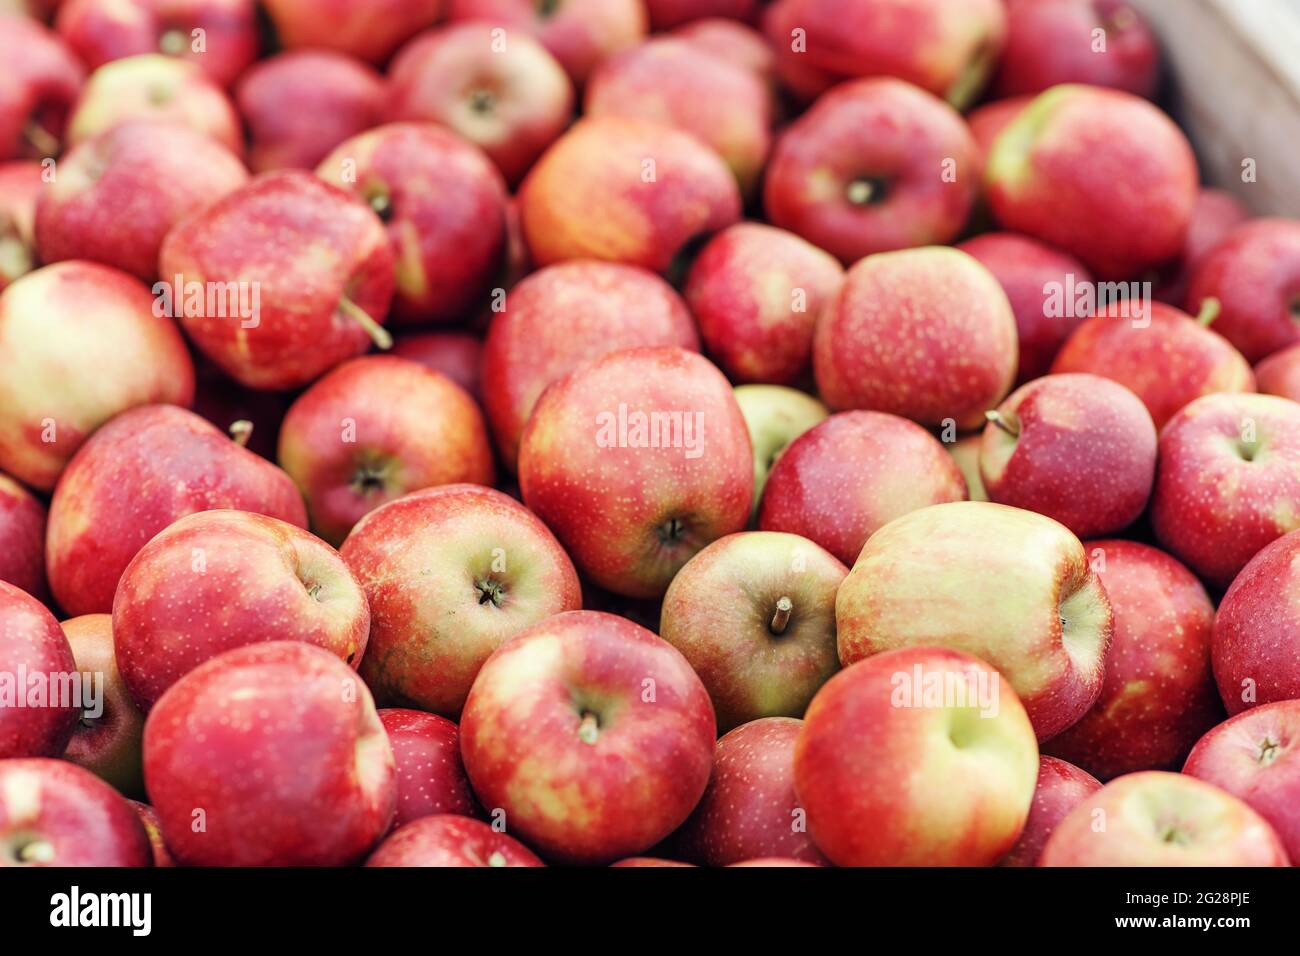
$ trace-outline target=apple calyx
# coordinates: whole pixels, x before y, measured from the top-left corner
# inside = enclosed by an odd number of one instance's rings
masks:
[[[476,88],[469,93],[468,102],[470,109],[478,115],[488,115],[494,110],[497,102],[497,96],[492,90],[484,88]]]
[[[774,613],[769,625],[771,633],[778,636],[783,635],[788,625],[793,607],[793,603],[788,596],[782,596],[776,603]]]
[[[1266,737],[1259,745],[1259,753],[1256,759],[1260,766],[1267,766],[1274,762],[1281,754],[1283,749],[1280,743],[1270,738]]]
[[[232,440],[240,447],[246,447],[250,439],[254,429],[254,423],[248,420],[237,420],[228,426],[228,432]]]
[[[593,746],[596,742],[599,734],[599,721],[597,715],[590,711],[583,711],[577,734],[580,741]]]
[[[845,190],[845,195],[849,203],[855,206],[867,206],[883,202],[889,191],[889,184],[885,179],[877,177],[859,176],[849,182]]]
[[[504,586],[501,582],[489,578],[475,582],[475,587],[479,593],[478,604],[483,605],[490,603],[494,606],[500,608],[504,602],[506,594]]]
[[[55,855],[54,847],[47,839],[31,834],[18,834],[10,840],[8,848],[8,857],[14,863],[20,865],[28,865],[47,864],[53,862]]]
[[[1208,327],[1219,317],[1221,310],[1221,302],[1215,297],[1207,297],[1202,303],[1196,318],[1197,323],[1204,327]]]
[[[1174,822],[1162,825],[1158,831],[1158,838],[1161,843],[1187,846],[1192,843],[1191,834],[1179,823]]]
[[[657,527],[656,532],[661,543],[667,545],[673,545],[685,538],[687,533],[687,523],[681,518],[673,517]]]
[[[389,332],[378,322],[363,309],[350,299],[347,295],[342,295],[339,301],[338,308],[343,314],[357,322],[370,336],[378,348],[385,351],[393,346],[393,340]]]
[[[500,868],[508,865],[505,856],[499,851],[493,851],[489,856],[486,862],[486,866]]]
[[[985,412],[985,419],[1013,438],[1019,438],[1021,431],[1021,427],[1018,417],[1010,411],[1002,412],[996,410],[989,410]]]
[[[386,489],[388,481],[388,470],[385,466],[375,463],[363,463],[358,466],[349,483],[352,490],[359,495],[367,496],[376,492],[381,492]]]

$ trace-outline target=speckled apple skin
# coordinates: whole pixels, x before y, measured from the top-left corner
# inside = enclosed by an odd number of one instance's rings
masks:
[[[215,510],[189,515],[166,528],[141,548],[124,571],[113,602],[113,630],[118,666],[136,704],[147,713],[167,689],[195,667],[225,651],[257,642],[295,640],[321,647],[356,669],[365,653],[370,617],[366,599],[348,567],[331,547],[300,528],[266,516],[231,510]]]
[[[122,272],[93,262],[62,262],[31,272],[8,286],[0,296],[0,468],[39,491],[51,490],[65,466],[89,435],[115,415],[141,404],[164,402],[189,406],[196,386],[192,361],[173,319],[152,315],[153,297],[141,283]]]
[[[1065,761],[1049,756],[1041,755],[1034,797],[1023,831],[1013,847],[1001,860],[999,865],[1019,867],[1034,866],[1046,841],[1055,827],[1078,802],[1101,788],[1102,784],[1089,773]]]
[[[1213,327],[1234,345],[1250,362],[1256,362],[1279,350],[1300,340],[1300,325],[1292,315],[1300,298],[1300,221],[1280,218],[1265,218],[1244,223],[1231,231],[1202,261],[1193,273],[1187,295],[1188,310],[1198,311],[1206,297],[1218,299],[1221,309]]]
[[[180,864],[207,866],[337,866],[358,862],[387,831],[394,812],[397,790],[394,757],[367,688],[350,668],[328,652],[298,641],[276,641],[232,649],[190,672],[163,695],[146,720],[144,748],[146,786],[169,849]]]
[[[62,757],[91,771],[125,795],[143,795],[143,783],[141,748],[144,718],[132,700],[117,666],[111,616],[107,614],[90,614],[60,622],[72,650],[78,672],[102,675],[102,715],[91,722],[78,721],[72,738]]]
[[[484,417],[471,397],[449,379],[409,360],[387,355],[371,355],[344,362],[309,387],[288,410],[279,435],[278,461],[303,492],[314,532],[337,547],[363,516],[386,502],[421,488],[458,483],[492,485],[496,472]],[[381,489],[357,488],[353,483],[360,470],[376,466],[385,471]],[[355,422],[355,431],[345,439],[342,422]]]
[[[909,420],[878,412],[856,411],[836,413],[799,436],[780,454],[764,488],[758,523],[762,530],[791,532],[811,539],[850,567],[872,534],[893,519],[921,507],[967,499],[966,483],[956,462],[930,433]]]
[[[1089,373],[1116,381],[1137,395],[1146,406],[1157,429],[1161,429],[1182,408],[1198,397],[1219,392],[1253,392],[1256,380],[1246,360],[1226,339],[1179,310],[1162,303],[1153,302],[1148,310],[1126,316],[1121,305],[1115,303],[1081,324],[1061,348],[1052,364],[1051,373]]]
[[[1220,394],[1198,398],[1173,417],[1161,431],[1157,475],[1149,514],[1158,543],[1214,588],[1226,588],[1247,562],[1267,544],[1300,527],[1300,404],[1274,396],[1245,394]],[[1242,430],[1252,423],[1260,446],[1259,457],[1249,461],[1240,456]]]
[[[6,90],[0,102],[0,159],[42,159],[24,133],[25,126],[35,115],[49,134],[58,139],[63,139],[67,111],[77,97],[85,77],[85,68],[81,62],[53,32],[33,18],[25,16],[6,17],[0,30],[0,61],[6,64]]]
[[[1250,217],[1250,211],[1233,194],[1221,189],[1203,186],[1199,188],[1183,250],[1176,261],[1165,265],[1160,271],[1160,279],[1151,293],[1155,299],[1180,307],[1185,305],[1191,278],[1205,258],[1230,232]]]
[[[387,733],[396,761],[398,785],[397,808],[392,827],[397,828],[419,818],[442,814],[482,817],[483,811],[478,805],[465,772],[460,752],[458,727],[452,721],[437,715],[404,708],[379,709],[379,717]]]
[[[290,478],[274,465],[242,448],[197,415],[173,406],[153,405],[123,413],[101,429],[72,460],[52,499],[46,541],[47,570],[52,591],[66,612],[75,615],[110,611],[118,581],[131,558],[158,532],[185,515],[221,507],[265,514],[304,528],[308,522],[301,496]]]
[[[14,681],[22,668],[29,674],[59,675],[76,672],[75,660],[69,644],[53,615],[32,596],[0,580],[0,670],[12,675]],[[0,708],[0,762],[19,757],[56,757],[62,754],[72,735],[81,711],[77,707],[28,706]],[[25,686],[15,688],[17,692],[27,694]]]
[[[1281,839],[1291,860],[1300,860],[1300,700],[1285,700],[1262,705],[1231,718],[1208,733],[1195,745],[1183,768],[1183,773],[1202,779],[1243,800],[1270,823]]]
[[[610,352],[640,346],[676,346],[698,352],[701,343],[690,311],[675,290],[658,276],[643,269],[617,263],[574,261],[548,266],[528,276],[506,294],[503,311],[494,314],[484,346],[481,369],[484,405],[503,459],[512,470],[517,466],[519,444],[526,422],[546,387],[575,369]]]
[[[681,654],[652,632],[621,618],[599,612],[573,611],[541,622],[501,647],[484,666],[471,691],[460,726],[463,758],[470,779],[485,808],[504,810],[507,828],[548,859],[571,863],[606,863],[645,851],[673,832],[696,806],[709,780],[715,737],[714,713],[706,690]],[[595,712],[599,723],[594,743],[579,738],[584,708]]]
[[[379,846],[366,862],[366,867],[538,867],[546,865],[534,853],[507,833],[499,832],[481,821],[458,815],[439,815],[424,817],[398,829]]]
[[[808,834],[804,814],[794,790],[794,748],[804,721],[789,717],[767,717],[744,724],[722,736],[715,745],[714,767],[710,783],[693,814],[676,836],[686,857],[702,865],[723,866],[766,857],[785,857],[823,865],[827,862]]]
[[[372,340],[362,326],[338,308],[343,295],[377,322],[384,322],[394,292],[394,257],[383,223],[368,207],[351,195],[305,171],[291,170],[266,173],[179,223],[168,234],[160,251],[159,273],[168,283],[215,282],[258,283],[260,312],[256,324],[239,316],[180,316],[180,322],[195,345],[237,382],[258,389],[289,389],[305,385],[336,364],[366,352]]]
[[[145,829],[133,808],[110,786],[88,771],[62,760],[31,758],[0,761],[0,846],[9,844],[11,838],[34,837],[50,845],[51,860],[44,863],[22,863],[14,861],[8,853],[0,854],[0,866],[42,865],[56,867],[146,867],[152,865],[152,853]]]
[[[16,481],[0,472],[0,581],[7,582],[42,601],[48,596],[45,568],[45,538],[47,511],[44,504]]]
[[[1177,256],[1183,248],[1197,196],[1198,176],[1194,155],[1186,138],[1170,118],[1148,102],[1125,92],[1065,84],[1042,94],[1008,125],[992,146],[985,169],[985,195],[996,218],[1007,229],[1025,233],[1079,257],[1100,279],[1128,279]],[[1142,183],[1141,189],[1117,188],[1117,183]]]
[[[807,813],[808,828],[818,848],[838,866],[992,865],[1016,842],[1029,812],[1038,770],[1038,752],[1033,729],[1013,690],[983,662],[958,651],[938,647],[905,648],[857,663],[832,679],[812,701],[794,749],[795,794]],[[896,674],[912,674],[917,666],[932,674],[961,673],[981,676],[997,692],[997,715],[982,717],[978,708],[895,706]],[[959,746],[950,736],[958,725],[974,739],[968,747]]]
[[[1045,751],[1080,767],[1104,781],[1137,770],[1177,768],[1199,736],[1225,717],[1212,674],[1210,652],[1215,609],[1201,582],[1179,562],[1155,548],[1136,542],[1110,539],[1085,542],[1085,547],[1109,598],[1114,615],[1114,632],[1100,697],[1080,721],[1043,745]]]
[[[1300,343],[1274,353],[1256,366],[1254,372],[1260,392],[1285,398],[1295,401],[1300,401]]]
[[[754,479],[753,453],[747,427],[726,377],[703,357],[680,348],[634,348],[612,353],[567,375],[544,392],[523,434],[518,473],[524,501],[556,534],[578,566],[598,585],[628,597],[660,597],[679,568],[710,541],[744,529],[750,513]],[[598,444],[600,415],[615,416],[623,403],[629,415],[678,412],[692,417],[698,456],[685,447],[658,447],[619,447],[617,434],[611,448]],[[670,522],[681,522],[678,535],[666,539],[660,530]]]
[[[982,425],[985,412],[1005,396],[1014,381],[1018,348],[1016,322],[1008,299],[994,276],[974,258],[958,250],[941,246],[872,255],[849,268],[843,285],[817,324],[814,337],[814,370],[820,396],[833,410],[866,409],[892,413],[933,427],[950,420],[963,431]]]
[[[362,518],[340,551],[365,590],[372,616],[369,648],[362,664],[362,675],[383,703],[406,704],[455,719],[480,668],[493,651],[520,631],[553,614],[581,608],[581,592],[576,571],[558,541],[534,514],[510,497],[489,488],[461,484],[421,490],[384,505]],[[502,588],[503,603],[483,602],[478,582],[493,582]]]
[[[736,180],[720,156],[688,134],[648,120],[608,116],[579,120],[540,158],[521,187],[518,203],[523,234],[534,262],[539,265],[584,258],[629,263],[661,273],[669,269],[678,253],[692,240],[717,231],[741,219],[741,200]]]

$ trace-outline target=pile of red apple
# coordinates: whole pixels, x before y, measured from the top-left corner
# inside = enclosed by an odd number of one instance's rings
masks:
[[[1230,193],[1203,187],[1187,137],[1158,106],[1159,47],[1140,15],[1118,0],[29,0],[0,21],[0,865],[1288,865],[1300,852],[1300,221],[1252,217]]]

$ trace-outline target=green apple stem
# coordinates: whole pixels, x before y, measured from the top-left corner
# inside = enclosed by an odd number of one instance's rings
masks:
[[[24,136],[37,152],[41,156],[46,158],[56,156],[60,150],[60,144],[58,139],[33,119],[24,126]]]
[[[1202,303],[1198,314],[1196,320],[1201,326],[1208,327],[1219,317],[1221,310],[1221,302],[1215,297],[1207,297]]]
[[[986,420],[1013,438],[1018,438],[1020,434],[1020,423],[1014,414],[1009,412],[1000,412],[996,410],[990,410],[985,413]]]
[[[793,609],[793,604],[789,596],[782,596],[776,603],[775,611],[769,626],[772,633],[776,635],[783,635],[786,629]]]
[[[229,426],[228,431],[232,440],[238,445],[242,447],[246,447],[251,437],[255,425],[249,420],[237,420]]]
[[[354,320],[366,331],[381,350],[386,350],[392,347],[393,341],[389,332],[364,310],[354,303],[347,295],[340,297],[339,309],[346,315]]]
[[[581,721],[578,731],[578,736],[581,741],[588,744],[595,744],[598,736],[599,725],[597,716],[590,712],[584,712]]]

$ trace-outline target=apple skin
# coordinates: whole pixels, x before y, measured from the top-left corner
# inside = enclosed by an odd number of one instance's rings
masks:
[[[933,645],[975,654],[1000,671],[1023,703],[1040,741],[1048,739],[1077,722],[1096,701],[1102,689],[1105,658],[1112,639],[1112,610],[1099,577],[1090,566],[1083,544],[1061,524],[1036,513],[987,502],[955,502],[912,511],[881,528],[868,541],[835,599],[840,661],[846,667],[864,658],[899,647]],[[985,597],[972,601],[972,588]]]
[[[0,472],[0,581],[7,582],[43,602],[49,595],[45,572],[45,540],[47,513],[45,505],[17,482]]]
[[[62,760],[34,758],[0,760],[0,866],[101,867],[146,867],[152,865],[152,851],[144,827],[134,809],[107,784],[88,771]]]
[[[116,414],[156,401],[189,406],[195,390],[194,368],[181,335],[172,319],[153,315],[154,300],[144,285],[124,273],[96,263],[72,261],[50,265],[24,276],[0,293],[0,468],[39,492],[51,490],[65,467],[90,434]]]
[[[967,499],[973,501],[989,501],[988,495],[983,483],[979,468],[979,457],[982,434],[974,433],[962,437],[953,442],[945,442],[944,446],[956,463],[961,472],[967,488]]]
[[[206,135],[170,122],[141,119],[115,126],[73,148],[59,163],[59,174],[43,191],[36,206],[35,233],[37,252],[44,263],[83,258],[116,267],[149,283],[158,273],[158,253],[164,237],[175,223],[245,184],[249,176],[240,160]]]
[[[483,341],[470,333],[454,331],[436,331],[408,334],[398,339],[388,354],[415,362],[448,378],[465,391],[481,405],[483,401],[480,383]]]
[[[850,267],[840,291],[818,320],[814,336],[814,370],[821,399],[833,410],[866,409],[892,413],[933,427],[951,422],[962,431],[981,426],[985,415],[1010,389],[1016,374],[1017,342],[1016,321],[1006,295],[991,272],[968,254],[947,247],[929,247],[872,255]]]
[[[36,161],[22,161],[0,162],[0,291],[15,280],[33,269],[36,264],[34,223],[37,200],[44,188],[43,167]]]
[[[849,571],[839,560],[806,538],[773,531],[740,532],[716,540],[690,559],[673,579],[664,598],[658,634],[681,652],[705,685],[714,706],[720,732],[762,717],[801,716],[817,690],[839,669],[835,633],[835,592]],[[793,603],[778,631],[772,627],[782,597]]]
[[[1216,298],[1222,308],[1213,326],[1253,363],[1300,340],[1300,223],[1299,219],[1265,218],[1245,222],[1229,232],[1203,259],[1192,275],[1186,299],[1189,310],[1198,311],[1207,298]]]
[[[392,322],[408,324],[454,321],[463,317],[485,294],[503,266],[506,244],[506,187],[495,167],[481,151],[444,128],[422,123],[395,123],[372,129],[340,144],[319,166],[316,174],[367,202],[384,221],[394,253],[397,286],[392,308]]]
[[[1262,705],[1234,717],[1208,731],[1194,747],[1183,768],[1183,773],[1208,782],[1243,800],[1270,823],[1282,841],[1291,860],[1300,859],[1300,766],[1296,744],[1300,737],[1300,700],[1285,700]]]
[[[678,26],[671,31],[671,36],[695,45],[714,56],[747,68],[759,75],[770,88],[775,82],[776,56],[763,34],[739,21],[723,17],[704,17]]]
[[[1211,668],[1211,638],[1215,617],[1214,606],[1201,583],[1186,567],[1157,549],[1131,540],[1099,540],[1084,542],[1113,609],[1114,631],[1100,697],[1083,719],[1044,745],[1044,750],[1106,780],[1141,769],[1176,769],[1200,735],[1224,718]]]
[[[1149,517],[1158,543],[1214,588],[1226,588],[1251,558],[1268,544],[1300,526],[1300,404],[1276,396],[1221,393],[1200,398],[1187,405],[1165,425],[1160,434],[1158,468]]]
[[[1184,305],[1192,276],[1209,253],[1235,228],[1250,218],[1249,210],[1232,194],[1220,189],[1200,187],[1183,249],[1178,259],[1160,270],[1158,283],[1151,294],[1158,300],[1180,307]]]
[[[132,119],[152,119],[184,125],[209,136],[239,157],[244,151],[243,133],[238,114],[226,93],[195,63],[157,54],[141,54],[106,63],[91,73],[81,90],[67,122],[66,140],[70,146],[82,143],[115,126]]]
[[[286,415],[279,436],[278,461],[304,494],[313,531],[337,547],[362,517],[384,503],[421,488],[460,483],[491,485],[495,479],[492,451],[483,416],[471,396],[445,376],[405,359],[381,354],[350,360],[325,375],[297,398]],[[350,423],[350,433],[341,423]]]
[[[546,865],[534,853],[514,838],[481,821],[458,815],[443,814],[424,817],[400,828],[385,840],[367,860],[365,867],[540,867]]]
[[[680,861],[651,857],[640,856],[638,857],[629,857],[610,864],[610,868],[640,868],[693,867],[693,864]]]
[[[704,18],[722,17],[743,21],[750,21],[756,16],[758,8],[757,0],[645,0],[645,6],[649,14],[651,26],[654,31],[662,31]]]
[[[814,326],[818,316],[843,281],[843,269],[832,256],[794,234],[761,223],[745,222],[731,226],[709,240],[691,266],[683,292],[698,325],[708,352],[733,382],[793,385],[806,379],[810,369]]]
[[[818,99],[814,106],[786,128],[778,139],[764,178],[763,205],[772,224],[794,232],[848,264],[872,254],[908,247],[945,244],[955,238],[967,220],[977,195],[978,148],[960,114],[937,98],[896,78],[875,78],[844,83]],[[955,179],[948,181],[941,174],[946,165],[955,164]]]
[[[263,4],[281,43],[286,49],[319,48],[341,52],[376,65],[383,64],[406,38],[433,25],[444,15],[445,0],[369,0],[363,5],[351,0],[264,0]]]
[[[571,82],[558,62],[535,40],[522,31],[509,32],[508,43],[493,32],[505,29],[498,24],[463,21],[421,34],[402,47],[389,66],[386,112],[389,120],[432,122],[445,126],[486,152],[512,187],[517,185],[540,154],[561,134],[573,116],[574,94]]]
[[[46,26],[26,16],[6,15],[0,21],[0,62],[5,63],[6,79],[4,92],[0,96],[0,160],[21,159],[42,159],[57,153],[65,135],[67,118],[85,79],[85,67],[62,40]],[[29,123],[35,123],[42,133],[35,140],[26,135]]]
[[[1295,401],[1300,401],[1300,343],[1274,353],[1256,366],[1254,373],[1260,392],[1285,398]]]
[[[965,118],[979,149],[982,165],[998,135],[1036,98],[1031,95],[1025,95],[986,102],[967,113]]]
[[[162,837],[161,830],[156,812],[148,804],[128,799],[128,803],[133,807],[145,829],[151,848],[154,867],[172,867],[176,865]]]
[[[482,668],[470,693],[460,726],[462,753],[471,782],[485,808],[504,811],[509,830],[550,860],[571,863],[606,863],[643,852],[673,832],[696,806],[709,780],[715,737],[714,712],[703,684],[680,653],[650,631],[624,619],[597,612],[573,611],[539,622],[498,649]]]
[[[1285,867],[1289,863],[1281,841],[1268,823],[1245,803],[1221,789],[1188,775],[1159,771],[1148,771],[1121,776],[1079,802],[1054,830],[1040,856],[1038,866],[1101,867],[1222,867]],[[1104,829],[1096,829],[1097,818],[1106,820]]]
[[[660,597],[684,562],[712,541],[744,528],[751,512],[754,463],[747,427],[726,378],[703,357],[681,348],[632,348],[606,355],[553,383],[538,402],[522,437],[518,474],[524,502],[554,531],[580,569],[598,585],[627,597]],[[681,413],[676,426],[636,432],[631,417]],[[627,413],[628,432],[621,434],[616,420],[621,409]]]
[[[1108,378],[1126,387],[1143,401],[1158,431],[1185,405],[1202,396],[1220,392],[1253,392],[1256,380],[1246,359],[1220,334],[1178,309],[1157,301],[1135,312],[1130,305],[1127,315],[1123,304],[1113,303],[1078,326],[1056,355],[1051,368],[1052,373],[1087,373]]]
[[[773,467],[790,444],[802,434],[827,418],[828,410],[815,398],[799,390],[783,386],[750,384],[735,387],[733,394],[745,420],[754,453],[754,495],[751,522],[756,524],[766,483]]]
[[[109,612],[120,577],[135,554],[160,531],[186,515],[221,507],[265,514],[305,529],[308,520],[302,498],[291,479],[274,465],[244,449],[195,414],[169,405],[147,406],[121,414],[95,434],[71,462],[52,499],[46,541],[46,565],[52,591],[64,610],[73,615]]]
[[[957,465],[938,440],[916,424],[896,416],[876,412],[860,411],[836,413],[793,440],[774,465],[765,486],[757,524],[765,531],[790,532],[811,539],[847,566],[851,566],[872,534],[898,516],[929,505],[966,500],[966,484]]]
[[[1054,87],[1034,100],[1000,134],[990,150],[985,170],[985,195],[996,219],[1006,229],[1024,233],[1080,258],[1099,279],[1129,279],[1178,255],[1184,246],[1198,192],[1197,164],[1187,139],[1169,117],[1147,101],[1119,90],[1068,84]],[[1141,190],[1118,190],[1114,183],[1130,181],[1136,176],[1144,183]]]
[[[1007,36],[993,84],[993,92],[998,97],[1038,93],[1062,83],[1079,83],[1122,90],[1149,99],[1155,96],[1161,57],[1156,39],[1142,17],[1124,0],[1007,0]],[[1104,30],[1105,48],[1094,49],[1095,30]]]
[[[446,718],[410,709],[392,708],[378,711],[391,745],[396,763],[398,784],[397,806],[393,827],[400,827],[416,819],[441,814],[452,814],[475,817],[482,816],[463,766],[457,726]]]
[[[1035,511],[1057,520],[1081,538],[1113,533],[1130,526],[1143,512],[1150,496],[1156,470],[1157,431],[1142,400],[1124,386],[1091,374],[1054,374],[1024,384],[1001,403],[983,433],[980,455],[981,480],[991,501]]]
[[[256,63],[242,75],[234,91],[236,105],[250,132],[249,166],[255,173],[282,168],[314,169],[338,144],[379,124],[384,110],[385,84],[379,73],[367,64],[340,53],[311,49],[287,51]]]
[[[1034,795],[1039,760],[1033,727],[1015,694],[990,666],[964,653],[941,647],[910,647],[875,656],[850,666],[825,685],[809,707],[793,752],[795,794],[807,814],[807,826],[819,850],[839,866],[993,865],[1011,848],[1023,829]],[[990,715],[975,706],[896,704],[900,676],[926,673],[986,682],[996,695],[996,711]]]
[[[50,679],[49,690],[56,690],[52,685],[53,676],[74,673],[77,669],[72,650],[63,632],[49,611],[28,593],[0,580],[0,672],[11,675],[16,693],[26,695],[30,687],[18,685],[19,673],[47,675]],[[6,707],[0,710],[0,768],[13,757],[57,757],[65,751],[81,712],[76,706],[49,706],[44,706]]]
[[[607,115],[640,118],[663,123],[691,134],[715,151],[728,163],[744,195],[753,195],[772,143],[772,98],[770,90],[753,71],[707,53],[696,45],[670,37],[657,37],[602,61],[592,74],[586,88],[584,115],[593,117]]]
[[[607,116],[579,120],[538,160],[518,193],[521,227],[532,260],[540,266],[573,259],[587,258],[635,264],[659,273],[667,271],[687,245],[741,219],[741,199],[736,181],[721,157],[687,133],[643,119]]]
[[[258,290],[258,315],[252,317],[189,315],[190,309],[180,309],[180,322],[195,345],[235,381],[252,388],[285,390],[303,386],[336,365],[366,351],[373,336],[340,305],[345,298],[377,323],[384,321],[396,285],[394,256],[383,224],[370,208],[344,191],[304,171],[286,170],[263,174],[181,222],[168,233],[160,251],[159,272],[166,282],[174,284],[235,282]]]
[[[144,750],[146,787],[169,849],[179,864],[205,866],[337,866],[357,862],[384,836],[393,817],[397,791],[395,759],[367,688],[350,668],[327,651],[298,641],[275,641],[234,648],[206,662],[184,676],[163,695],[145,721]],[[197,829],[195,808],[202,808],[205,829]]]
[[[117,666],[111,615],[92,613],[62,622],[61,626],[72,650],[78,673],[102,676],[102,715],[89,724],[83,715],[62,758],[92,771],[124,795],[143,795],[142,742],[144,717],[133,701]]]
[[[1086,316],[1055,317],[1045,314],[1046,288],[1050,282],[1065,288],[1071,281],[1077,286],[1093,283],[1091,275],[1078,259],[1031,238],[1013,233],[991,232],[967,240],[955,246],[976,259],[992,273],[1006,293],[1016,320],[1019,346],[1016,384],[1020,385],[1047,374],[1053,359],[1071,333]]]
[[[74,0],[61,0],[55,22],[56,31],[91,69],[131,55],[161,52],[188,60],[203,68],[214,81],[224,86],[231,84],[258,56],[259,42],[254,0]],[[193,49],[192,39],[194,30],[203,30],[206,44],[201,52]]]
[[[409,494],[369,513],[355,527],[340,551],[365,591],[372,617],[369,650],[362,664],[362,675],[382,702],[412,706],[454,719],[459,715],[476,674],[491,653],[522,630],[551,615],[582,607],[577,572],[557,540],[539,519],[513,499],[493,489],[471,485],[446,485]]]
[[[235,510],[211,510],[183,517],[150,540],[133,558],[123,574],[113,601],[112,628],[118,666],[133,700],[142,711],[149,712],[166,690],[197,666],[232,648],[268,641],[300,641],[320,647],[356,669],[366,649],[371,615],[362,589],[335,550],[300,528],[270,517]]]
[[[476,20],[489,22],[510,29],[521,29],[536,39],[563,67],[575,85],[581,86],[598,63],[612,55],[640,43],[644,38],[648,28],[646,10],[641,0],[565,0],[555,4],[540,5],[532,0],[448,0],[448,21]]]
[[[1063,760],[1044,755],[1040,756],[1038,774],[1034,797],[1024,829],[1012,849],[1002,859],[999,865],[1019,867],[1034,866],[1050,833],[1076,804],[1101,788],[1102,784],[1087,772]]]
[[[709,785],[694,812],[674,838],[687,858],[703,866],[726,866],[751,860],[773,857],[793,858],[807,863],[826,864],[826,859],[809,836],[794,787],[794,752],[803,721],[793,717],[768,717],[742,724],[721,737],[715,745],[713,771]]]
[[[659,276],[638,267],[595,261],[572,261],[545,267],[521,280],[505,297],[503,310],[493,315],[482,355],[482,384],[485,409],[503,460],[512,471],[516,470],[521,436],[538,399],[549,385],[588,362],[619,349],[643,346],[676,346],[698,352],[701,343],[692,316],[681,296]]]

